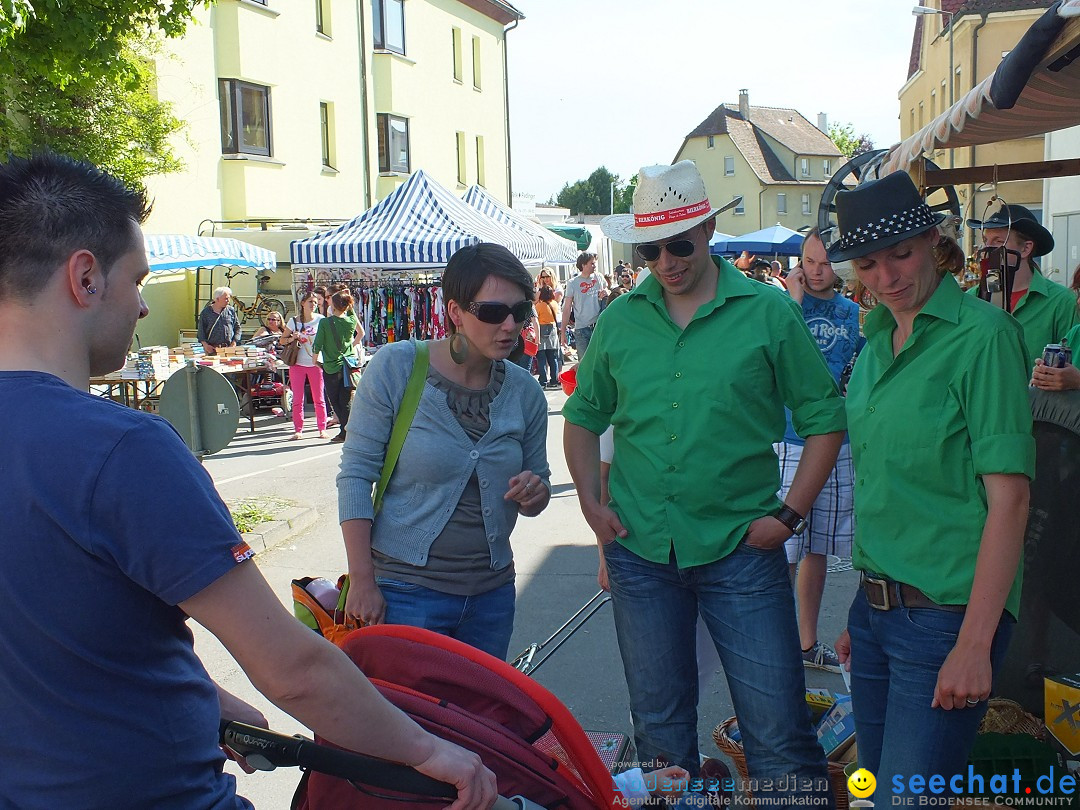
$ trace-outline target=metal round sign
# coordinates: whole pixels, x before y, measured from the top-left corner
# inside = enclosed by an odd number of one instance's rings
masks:
[[[195,455],[202,456],[215,453],[228,446],[237,430],[240,409],[236,392],[232,384],[221,374],[209,367],[190,363],[174,374],[164,384],[160,398],[159,414],[173,425]]]

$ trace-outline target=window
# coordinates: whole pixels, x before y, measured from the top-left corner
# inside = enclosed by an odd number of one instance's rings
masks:
[[[724,161],[724,172],[725,176],[734,176],[735,172],[735,162],[733,156],[725,156]]]
[[[936,90],[931,90],[930,107],[930,117],[932,121],[936,116],[937,102]]]
[[[477,183],[481,186],[486,186],[486,176],[484,150],[484,137],[478,135],[475,140],[477,168]]]
[[[743,200],[737,197],[734,199],[739,199],[739,201],[736,205],[733,210],[734,215],[740,216],[745,214],[745,208]]]
[[[472,63],[473,85],[475,89],[479,90],[482,86],[481,78],[482,74],[481,49],[480,37],[472,37]]]
[[[802,194],[801,196],[802,214],[807,216],[811,214],[811,200],[809,194]]]
[[[326,102],[320,102],[319,106],[320,110],[320,127],[322,158],[322,166],[328,168],[334,168],[334,163],[332,129],[332,112],[331,105]]]
[[[803,177],[810,177],[810,162],[808,158],[800,158],[800,172]]]
[[[409,125],[407,119],[389,114],[377,114],[379,172],[410,173],[409,137]]]
[[[713,149],[715,146],[715,139],[713,135],[707,135],[707,149]]]
[[[924,106],[923,102],[920,102],[918,108],[918,126],[921,130],[924,124]]]
[[[454,27],[452,31],[453,76],[454,82],[461,83],[463,79],[463,65],[462,48],[461,29]]]
[[[823,168],[824,176],[827,177],[831,176],[831,160],[825,159],[823,162]]]
[[[224,154],[249,154],[271,156],[270,101],[268,87],[226,78],[219,83],[222,150]]]
[[[316,32],[328,37],[331,36],[329,13],[328,7],[330,0],[315,0]]]
[[[373,0],[372,7],[374,23],[374,42],[375,48],[394,52],[404,55],[405,49],[404,17],[403,0]]]
[[[457,182],[461,185],[466,185],[466,164],[465,141],[465,133],[458,131],[455,136],[456,142],[457,174]]]
[[[777,198],[777,211],[778,215],[786,215],[787,213],[786,193],[778,193]]]

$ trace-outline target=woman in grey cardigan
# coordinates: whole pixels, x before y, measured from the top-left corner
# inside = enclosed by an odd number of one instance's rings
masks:
[[[391,431],[417,353],[412,342],[391,343],[376,351],[357,388],[338,477],[339,509],[351,583],[345,612],[368,624],[391,623],[424,627],[458,639],[505,660],[514,619],[515,575],[509,538],[519,515],[537,516],[550,502],[550,472],[546,456],[547,401],[530,373],[506,360],[526,319],[532,315],[533,282],[522,264],[504,247],[484,243],[460,249],[448,263],[442,280],[450,338],[429,343],[430,363],[422,396],[377,516],[373,511],[372,490],[379,478]]]

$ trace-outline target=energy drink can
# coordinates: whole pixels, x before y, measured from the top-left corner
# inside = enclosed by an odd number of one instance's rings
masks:
[[[1049,344],[1044,348],[1043,359],[1044,365],[1051,368],[1062,368],[1071,363],[1072,355],[1071,349],[1067,345],[1057,344]]]

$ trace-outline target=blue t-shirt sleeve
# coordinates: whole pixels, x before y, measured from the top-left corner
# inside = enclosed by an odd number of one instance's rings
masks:
[[[103,463],[89,498],[87,539],[75,538],[92,555],[112,562],[132,580],[168,604],[175,605],[196,594],[253,554],[236,530],[229,511],[217,493],[212,480],[169,424],[160,418],[147,418],[123,432]]]

